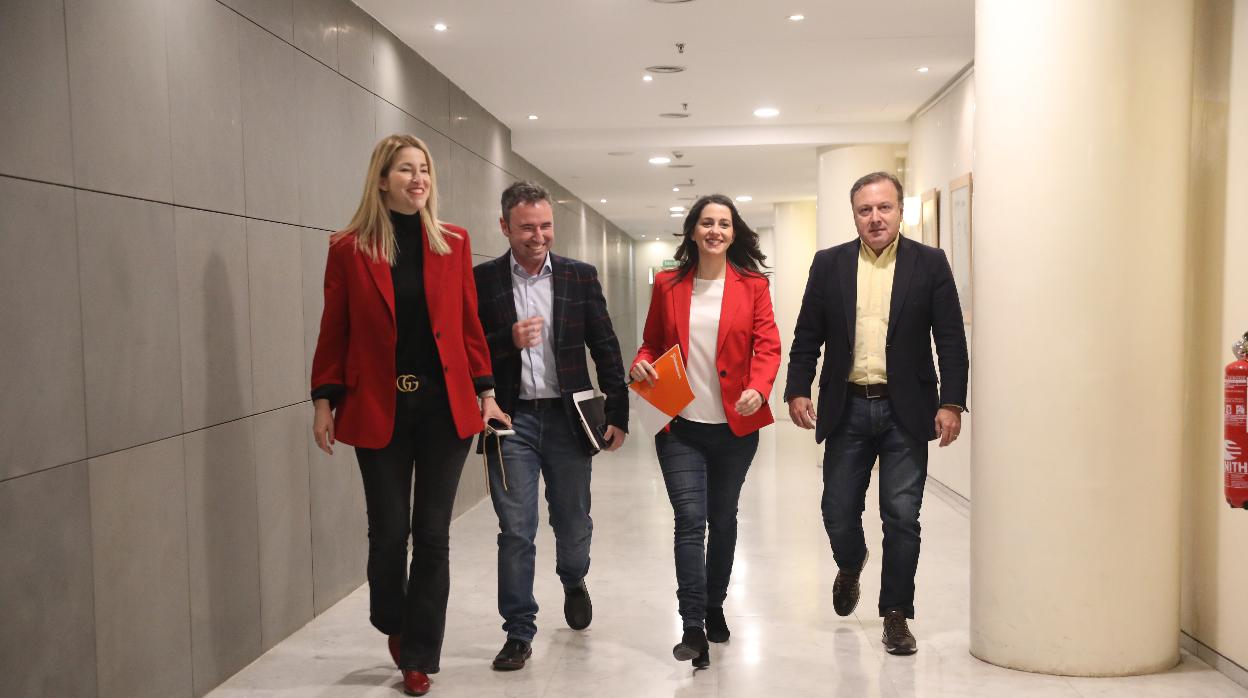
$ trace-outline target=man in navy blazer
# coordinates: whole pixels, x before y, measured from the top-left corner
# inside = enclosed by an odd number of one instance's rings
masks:
[[[486,453],[491,498],[501,526],[498,538],[498,606],[507,640],[493,662],[494,670],[520,670],[530,656],[538,608],[533,592],[539,477],[545,480],[550,522],[556,539],[556,571],[565,589],[564,616],[571,629],[580,630],[591,624],[592,608],[586,584],[592,529],[590,502],[591,446],[571,398],[574,393],[592,388],[586,361],[586,348],[592,356],[605,402],[607,451],[619,449],[628,428],[628,401],[621,354],[594,266],[550,252],[555,233],[549,193],[536,184],[518,181],[502,193],[500,227],[511,248],[505,255],[475,267],[479,314],[491,355],[498,406],[512,416],[513,436],[483,435],[480,445]]]
[[[868,556],[862,525],[865,496],[876,457],[880,463],[880,504],[884,535],[879,613],[884,619],[883,643],[890,654],[913,654],[918,646],[906,623],[914,614],[914,579],[920,547],[919,513],[927,469],[927,441],[939,438],[942,448],[957,439],[966,402],[969,364],[961,307],[951,270],[943,252],[899,236],[904,190],[892,174],[877,172],[862,177],[851,187],[850,198],[859,239],[816,253],[794,332],[785,397],[793,422],[816,431],[816,442],[825,442],[822,516],[839,571],[833,587],[834,608],[842,617],[851,614],[859,599],[859,577]],[[821,347],[824,351],[817,413],[809,396]],[[939,380],[933,364],[931,346],[934,339],[939,359]]]

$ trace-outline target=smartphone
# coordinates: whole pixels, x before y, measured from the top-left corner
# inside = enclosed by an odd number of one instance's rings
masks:
[[[515,431],[503,422],[497,419],[490,419],[486,424],[485,429],[487,434],[492,434],[500,437],[514,435]]]

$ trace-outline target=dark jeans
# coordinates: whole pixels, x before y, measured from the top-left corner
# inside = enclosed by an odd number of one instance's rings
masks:
[[[370,619],[375,628],[388,635],[402,634],[400,668],[407,670],[436,671],[439,666],[449,591],[449,529],[455,495],[471,439],[458,438],[444,390],[423,388],[415,393],[399,395],[394,434],[389,444],[381,449],[356,448],[367,504],[369,552],[367,570],[370,593]],[[409,533],[413,544],[409,568],[407,556]]]
[[[533,593],[536,547],[534,543],[539,520],[538,501],[539,477],[544,478],[550,525],[554,531],[557,575],[565,586],[576,586],[586,577],[590,564],[590,549],[593,524],[590,515],[591,457],[575,430],[561,404],[544,403],[539,407],[520,403],[512,414],[514,435],[501,438],[502,463],[501,467],[494,437],[488,438],[486,445],[491,498],[499,520],[498,549],[498,607],[507,637],[531,642],[535,636],[538,605]]]
[[[659,432],[655,438],[658,458],[674,513],[674,552],[678,590],[679,611],[685,627],[703,628],[707,607],[721,607],[726,596],[734,559],[737,528],[737,508],[740,492],[758,445],[758,432],[739,437],[733,434],[727,424],[704,424],[676,418],[668,431]]]
[[[862,517],[873,464],[878,455],[880,461],[879,500],[883,532],[883,561],[879,607],[881,617],[889,609],[902,608],[909,619],[914,617],[914,581],[920,550],[920,531],[919,516],[927,470],[928,448],[926,443],[905,431],[894,419],[888,398],[870,399],[850,394],[841,421],[826,440],[824,454],[822,514],[836,563],[840,569],[855,570],[862,566],[866,553]]]

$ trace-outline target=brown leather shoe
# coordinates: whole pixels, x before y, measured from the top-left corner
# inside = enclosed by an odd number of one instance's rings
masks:
[[[405,693],[410,696],[422,696],[429,692],[431,685],[430,678],[424,673],[419,671],[409,670],[402,671],[404,689]]]
[[[856,571],[839,570],[834,582],[833,591],[833,602],[835,612],[840,616],[848,616],[854,611],[859,601],[860,591],[859,578],[869,556],[869,549],[864,556],[862,563]]]
[[[388,635],[388,644],[389,652],[397,668],[399,665],[401,641],[401,635]]]
[[[888,609],[884,616],[882,641],[888,653],[896,655],[911,655],[917,651],[917,643],[915,638],[908,628],[905,612],[901,609]]]

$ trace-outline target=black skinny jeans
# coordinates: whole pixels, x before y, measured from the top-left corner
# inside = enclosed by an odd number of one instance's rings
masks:
[[[367,570],[370,593],[370,619],[375,628],[388,635],[402,635],[399,668],[432,673],[438,671],[449,595],[449,529],[456,491],[471,440],[458,437],[444,389],[433,387],[398,396],[394,435],[388,445],[380,449],[356,448],[367,504],[369,552]],[[412,545],[410,568],[407,559],[409,534]]]

